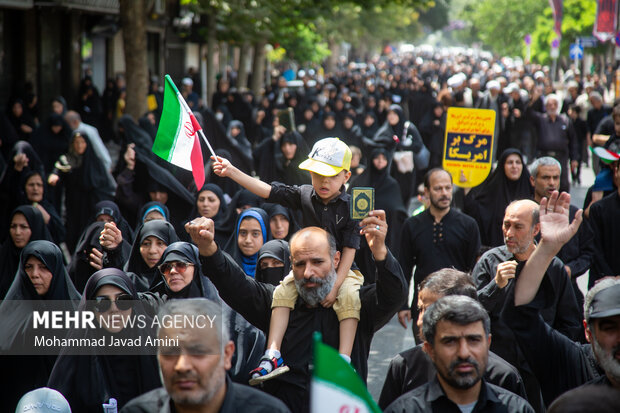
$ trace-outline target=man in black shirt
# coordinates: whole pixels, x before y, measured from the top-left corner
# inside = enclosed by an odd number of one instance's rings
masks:
[[[586,336],[591,345],[575,343],[543,322],[539,314],[540,309],[549,300],[548,283],[546,269],[562,246],[576,233],[582,218],[582,211],[578,212],[569,226],[568,213],[570,197],[567,193],[560,196],[555,192],[549,201],[544,198],[540,205],[541,233],[541,242],[522,270],[511,294],[506,301],[501,317],[511,327],[524,354],[541,384],[543,395],[547,404],[568,390],[584,384],[608,385],[620,390],[620,279],[609,277],[598,282],[585,296],[584,321]]]
[[[482,256],[472,271],[472,275],[477,286],[479,300],[489,313],[491,320],[493,341],[490,349],[518,369],[524,381],[529,400],[537,411],[544,410],[540,401],[540,389],[535,377],[524,359],[509,327],[500,317],[500,313],[507,296],[514,287],[514,278],[517,277],[524,263],[537,248],[533,238],[539,233],[538,205],[530,200],[520,200],[512,203],[507,207],[503,225],[503,231],[506,245],[491,249]],[[557,257],[547,271],[548,278],[552,286],[550,290],[552,300],[541,312],[544,320],[564,334],[573,339],[580,335],[580,313],[570,281],[562,263]]]
[[[153,390],[134,399],[124,406],[122,413],[160,413],[202,411],[225,412],[253,412],[270,413],[274,412],[285,413],[290,411],[281,401],[258,390],[231,381],[226,372],[230,367],[235,348],[234,343],[228,339],[228,331],[222,327],[221,307],[206,299],[170,300],[161,307],[158,317],[162,324],[158,332],[158,338],[162,340],[158,350],[158,360],[164,387]],[[214,323],[204,322],[205,316]],[[162,323],[165,320],[176,320],[171,323]]]
[[[379,400],[379,406],[384,409],[397,398],[407,392],[425,384],[433,379],[437,372],[431,360],[423,350],[422,345],[420,344],[397,355],[390,363],[383,388]],[[447,268],[435,272],[426,277],[420,285],[418,304],[419,316],[417,322],[420,338],[423,338],[423,317],[425,310],[439,298],[449,295],[462,295],[477,299],[476,288],[468,274],[451,268]],[[512,366],[494,353],[490,352],[484,378],[489,382],[512,392],[522,397],[527,398],[522,380],[516,368]]]
[[[620,228],[620,162],[616,161],[611,166],[611,170],[614,182],[618,189],[616,191],[590,206],[589,222],[594,233],[595,249],[595,257],[590,274],[588,286],[592,287],[597,280],[605,276],[614,276],[620,274],[620,238],[618,235],[618,228]]]
[[[438,372],[432,381],[401,396],[386,409],[385,413],[436,412],[447,413],[476,412],[533,412],[532,407],[522,398],[502,388],[486,382],[483,377],[487,365],[490,340],[490,321],[486,310],[476,301],[469,297],[456,295],[443,297],[439,299],[426,310],[423,318],[424,350],[432,360]]]
[[[543,114],[537,112],[532,109],[533,103],[539,100],[540,96],[537,90],[532,97],[527,112],[527,117],[532,120],[536,126],[538,133],[537,156],[551,156],[557,159],[562,166],[561,189],[567,191],[570,189],[569,172],[569,158],[572,164],[577,165],[579,157],[579,145],[576,134],[567,116],[559,113],[559,100],[556,94],[550,94],[545,97],[545,106],[547,113]]]
[[[337,316],[333,309],[309,305],[309,297],[320,302],[330,290],[323,287],[326,281],[333,277],[339,254],[335,249],[335,243],[324,229],[309,226],[295,234],[290,243],[292,270],[298,288],[299,296],[295,309],[291,312],[287,329],[282,344],[282,352],[287,354],[287,361],[290,371],[264,383],[264,390],[281,399],[295,412],[308,412],[310,376],[310,366],[312,362],[312,335],[314,331],[320,331],[326,344],[338,349],[339,339],[339,324]],[[359,293],[361,302],[360,319],[351,356],[351,362],[364,380],[367,374],[367,362],[372,338],[375,332],[388,322],[406,299],[406,284],[399,265],[385,245],[387,229],[384,211],[377,210],[359,223],[374,257],[376,269],[376,283],[360,288]],[[220,250],[213,239],[214,225],[212,220],[200,217],[185,226],[199,250],[203,267],[226,303],[251,323],[265,332],[269,329],[274,286],[258,282],[246,276],[241,268],[225,253]]]
[[[414,286],[418,285],[431,273],[443,268],[454,268],[461,271],[470,271],[475,264],[480,246],[480,238],[479,231],[476,221],[470,217],[450,207],[452,199],[452,175],[439,167],[427,172],[424,181],[424,193],[426,198],[430,200],[430,207],[423,212],[406,220],[401,238],[400,263],[406,278],[410,283],[414,265],[416,268],[414,278]],[[399,321],[406,329],[406,322],[412,319],[417,320],[417,288],[415,288],[413,300],[410,309],[404,309],[399,312]],[[415,338],[416,334],[415,324],[413,327]]]

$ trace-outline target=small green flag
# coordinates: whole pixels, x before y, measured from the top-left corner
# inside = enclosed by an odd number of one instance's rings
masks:
[[[314,370],[311,388],[311,399],[310,403],[311,413],[340,413],[344,412],[359,413],[380,413],[381,409],[376,404],[362,380],[349,363],[344,360],[335,349],[323,343],[319,332],[314,332]]]

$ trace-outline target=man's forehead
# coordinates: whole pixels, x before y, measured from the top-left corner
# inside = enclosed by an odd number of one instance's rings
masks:
[[[475,322],[463,325],[446,320],[440,320],[437,324],[436,329],[436,333],[437,337],[454,336],[461,336],[475,334],[485,334],[484,328],[482,320],[476,321]]]
[[[314,231],[312,232],[306,232],[295,237],[292,241],[290,247],[291,255],[294,259],[300,255],[323,255],[329,251],[329,245],[326,234],[318,231]]]
[[[558,166],[554,165],[541,165],[538,170],[538,175],[539,177],[543,175],[560,175],[560,169]]]
[[[504,221],[517,222],[531,222],[532,217],[533,207],[537,207],[536,204],[532,205],[528,202],[523,201],[515,203],[509,206],[506,210]]]

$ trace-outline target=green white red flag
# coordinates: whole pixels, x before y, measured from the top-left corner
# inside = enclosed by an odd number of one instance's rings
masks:
[[[599,147],[590,147],[591,151],[596,155],[604,162],[609,164],[620,160],[620,154],[617,153],[602,147],[598,146]]]
[[[322,343],[320,333],[314,332],[314,369],[311,387],[310,413],[380,413],[381,409],[376,404],[360,377],[349,363],[344,360],[334,348]]]
[[[191,171],[198,190],[203,186],[205,180],[204,165],[198,133],[201,127],[169,75],[165,76],[163,111],[152,150],[155,154],[167,161],[181,168]]]

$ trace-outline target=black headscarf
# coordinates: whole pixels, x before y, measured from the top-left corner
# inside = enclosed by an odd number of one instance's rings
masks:
[[[59,95],[59,96],[54,97],[51,102],[59,102],[63,107],[62,113],[59,115],[63,116],[66,114],[67,110],[67,105],[66,100],[63,96]]]
[[[509,148],[502,153],[495,169],[483,183],[469,192],[465,198],[464,212],[471,216],[477,221],[480,232],[482,245],[493,247],[499,246],[504,244],[502,225],[506,207],[513,201],[523,199],[531,199],[533,195],[533,189],[529,180],[530,174],[523,160],[523,156],[518,149]],[[513,154],[517,154],[523,164],[523,170],[518,180],[512,181],[506,177],[504,168],[508,157]]]
[[[221,221],[219,231],[223,234],[227,234],[232,235],[236,227],[238,216],[237,209],[248,206],[253,207],[260,207],[264,200],[243,187],[234,194],[227,206],[227,213],[225,219]],[[226,245],[228,238],[222,241],[222,244],[217,244],[222,247]]]
[[[103,214],[107,214],[111,216],[113,220],[116,225],[120,230],[124,239],[129,240],[133,240],[133,231],[126,220],[122,215],[118,206],[115,202],[106,200],[99,202],[95,205],[95,210],[94,219],[96,220],[99,215]]]
[[[271,240],[264,244],[258,252],[258,261],[255,278],[257,282],[268,283],[277,286],[280,282],[291,270],[290,255],[290,251],[288,242],[284,240]],[[276,259],[284,264],[284,266],[271,268],[261,269],[259,264],[262,259],[268,257]]]
[[[285,133],[276,143],[273,139],[268,139],[261,142],[254,152],[255,168],[260,179],[265,182],[271,182],[276,181],[291,185],[309,184],[311,180],[309,174],[305,171],[299,169],[299,165],[306,159],[309,149],[301,134],[295,131]],[[292,160],[286,160],[281,149],[285,143],[291,143],[296,145],[296,151]]]
[[[69,277],[64,265],[62,252],[59,247],[47,240],[30,241],[23,249],[21,253],[19,265],[15,279],[4,300],[79,300],[80,296]],[[30,256],[33,256],[41,261],[51,272],[53,276],[48,290],[46,294],[41,296],[37,293],[25,270],[25,263]]]
[[[98,270],[90,265],[90,255],[93,248],[103,253],[103,266],[121,268],[128,259],[131,249],[131,244],[132,238],[126,238],[125,233],[122,233],[122,242],[113,250],[106,250],[100,243],[100,236],[106,223],[99,221],[95,221],[88,226],[81,235],[73,255],[69,268],[69,274],[76,287],[82,293],[89,278]]]
[[[145,291],[160,281],[157,265],[150,269],[140,254],[140,246],[145,239],[149,236],[154,236],[164,242],[167,246],[179,240],[178,236],[171,224],[162,220],[153,220],[143,224],[137,231],[131,250],[129,259],[123,269],[133,281],[138,291]]]
[[[220,205],[217,214],[211,218],[214,222],[215,228],[215,240],[218,245],[222,245],[227,241],[230,236],[230,231],[227,230],[226,222],[228,217],[227,213],[228,211],[228,207],[224,193],[218,185],[211,183],[205,183],[198,193],[197,193],[193,211],[190,215],[189,220],[199,216],[197,205],[198,199],[201,193],[205,191],[210,191],[216,195],[220,202]]]
[[[18,267],[20,254],[22,249],[15,246],[11,237],[9,236],[0,249],[0,299],[4,298],[13,282],[15,278]],[[19,213],[23,215],[28,223],[31,231],[29,242],[30,243],[36,240],[43,240],[52,241],[52,238],[45,224],[41,212],[35,207],[28,205],[23,205],[16,208],[9,217],[9,226],[15,215]]]
[[[187,242],[174,242],[168,246],[164,252],[160,261],[163,263],[170,254],[180,255],[188,262],[194,264],[194,276],[191,282],[181,290],[177,292],[173,292],[166,283],[164,275],[160,273],[160,282],[153,287],[150,291],[157,292],[168,297],[168,299],[191,298],[204,297],[215,301],[219,301],[219,295],[216,288],[208,278],[203,275],[202,268],[197,247]]]
[[[100,411],[103,403],[107,403],[111,397],[116,398],[119,408],[135,397],[161,385],[156,357],[147,355],[72,355],[61,353],[56,362],[49,379],[48,386],[61,392],[69,402],[75,412]],[[99,289],[106,285],[114,285],[137,301],[140,299],[130,278],[121,270],[114,268],[105,268],[94,273],[87,282],[79,307],[80,311],[87,309],[88,300],[94,300]],[[126,329],[113,335],[125,338],[136,338],[140,335],[153,335],[154,331],[150,330],[151,323],[147,321],[148,330]],[[76,330],[70,333],[69,338],[97,338],[99,331],[90,329]],[[147,316],[141,306],[136,304],[132,309],[133,315]]]
[[[238,235],[241,222],[245,219],[248,218],[256,219],[260,224],[263,237],[263,244],[267,242],[270,238],[270,234],[269,219],[266,212],[262,209],[253,207],[245,210],[239,215],[235,226],[235,230],[229,239],[224,250],[232,256],[232,257],[240,266],[248,276],[254,277],[258,258],[258,252],[251,256],[247,256],[243,254],[238,245]]]
[[[237,159],[231,159],[231,162],[234,162],[234,165],[246,173],[251,173],[253,166],[252,148],[250,143],[245,134],[245,129],[242,122],[238,120],[233,120],[229,123],[226,135],[228,142],[228,146],[225,148],[234,152]],[[240,132],[237,136],[233,137],[231,133],[232,128],[239,128]]]
[[[379,141],[383,143],[387,143],[393,140],[393,136],[396,135],[398,139],[402,139],[404,130],[405,120],[403,111],[401,107],[396,104],[392,104],[389,108],[388,112],[393,112],[398,115],[399,120],[396,125],[391,125],[387,119],[376,133],[374,137],[374,141]]]
[[[0,344],[0,348],[8,348],[14,346],[23,346],[23,340],[34,335],[31,318],[14,317],[15,304],[10,300],[69,300],[77,305],[80,295],[71,282],[64,266],[62,253],[59,247],[48,241],[39,240],[30,242],[23,250],[20,258],[20,262],[16,277],[4,301],[0,306],[0,330],[5,333]],[[57,356],[49,355],[39,355],[37,356],[0,356],[0,363],[3,373],[0,377],[0,396],[2,400],[4,410],[13,412],[21,395],[33,389],[45,386]],[[31,282],[25,270],[25,262],[32,256],[40,260],[52,274],[50,286],[47,293],[40,297]]]
[[[271,203],[265,203],[262,207],[267,213],[269,217],[269,220],[278,215],[282,215],[288,220],[289,224],[289,229],[288,233],[285,237],[284,240],[288,241],[293,234],[299,229],[297,222],[294,217],[294,214],[287,208],[279,204]]]
[[[7,157],[8,164],[0,181],[0,224],[5,225],[10,212],[19,204],[20,194],[23,191],[20,185],[24,177],[32,171],[38,171],[44,178],[45,174],[43,163],[40,158],[29,142],[21,141],[17,141],[11,150],[8,159]],[[14,157],[18,154],[25,154],[28,159],[28,164],[20,171],[15,170],[15,166]],[[0,228],[0,235],[6,234],[6,228]]]
[[[23,176],[23,180],[20,186],[22,190],[20,195],[21,199],[19,203],[22,205],[32,205],[33,201],[27,198],[25,188],[29,179],[35,175],[41,177],[44,184],[44,191],[42,200],[38,201],[39,205],[44,208],[46,212],[50,215],[50,219],[47,225],[47,227],[51,235],[54,242],[58,244],[64,242],[66,231],[64,223],[60,215],[54,205],[50,201],[47,196],[48,192],[45,184],[45,177],[41,175],[38,171],[31,171]]]

